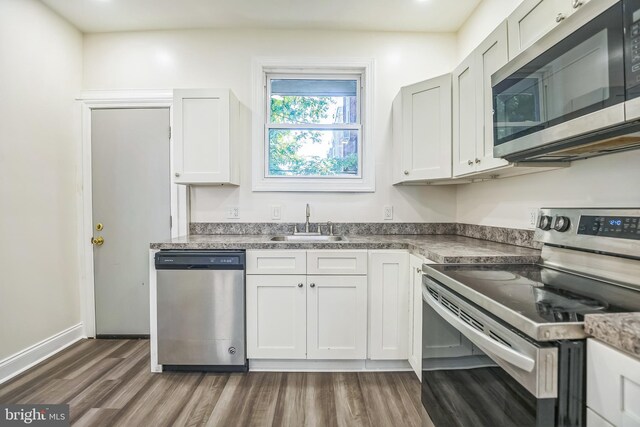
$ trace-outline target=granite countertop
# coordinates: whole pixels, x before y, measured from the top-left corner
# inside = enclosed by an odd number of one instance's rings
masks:
[[[612,313],[610,314],[597,314],[585,315],[585,329],[587,333],[600,340],[618,349],[640,358],[640,313]]]
[[[171,239],[170,241],[150,244],[151,249],[169,250],[202,249],[336,249],[406,249],[414,254],[422,256],[437,263],[534,263],[540,260],[540,250],[455,235],[360,235],[346,236],[346,241],[336,242],[276,242],[270,241],[271,235],[242,235],[193,235]]]

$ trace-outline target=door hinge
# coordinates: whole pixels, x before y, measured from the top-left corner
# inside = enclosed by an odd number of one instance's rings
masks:
[[[170,227],[171,229],[173,224],[172,217],[173,216],[170,216]]]
[[[169,130],[168,134],[169,136],[169,140],[171,140],[172,134],[172,130],[171,126],[169,126]]]

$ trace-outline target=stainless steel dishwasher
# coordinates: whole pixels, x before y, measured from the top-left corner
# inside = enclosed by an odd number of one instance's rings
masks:
[[[158,360],[165,370],[247,371],[245,319],[245,251],[161,251],[155,254],[155,265],[157,272],[157,316],[158,338]]]

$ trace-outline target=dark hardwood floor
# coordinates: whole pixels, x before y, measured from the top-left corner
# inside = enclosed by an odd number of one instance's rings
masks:
[[[420,385],[413,373],[269,373],[252,372],[247,374],[178,373],[152,374],[149,370],[149,342],[145,340],[83,340],[0,386],[0,403],[69,403],[72,424],[78,426],[349,426],[421,426]]]

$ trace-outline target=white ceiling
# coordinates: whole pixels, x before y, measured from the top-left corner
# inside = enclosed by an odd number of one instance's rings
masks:
[[[100,32],[200,28],[251,28],[366,30],[397,31],[453,32],[458,30],[481,0],[41,0],[84,32]]]

